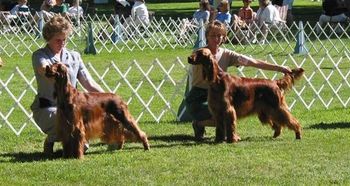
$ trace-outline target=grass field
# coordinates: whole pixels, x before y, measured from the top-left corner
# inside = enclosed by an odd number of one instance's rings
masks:
[[[20,136],[16,136],[4,122],[0,119],[0,185],[350,185],[350,142],[350,109],[337,105],[327,110],[318,102],[319,107],[308,110],[298,104],[292,111],[293,115],[299,120],[303,128],[303,140],[295,140],[293,131],[286,129],[278,139],[272,139],[273,132],[269,127],[261,125],[256,117],[250,117],[240,120],[238,124],[238,131],[243,140],[236,144],[213,144],[215,133],[214,128],[207,128],[206,139],[200,143],[196,143],[193,138],[193,132],[190,123],[179,123],[170,118],[158,123],[148,120],[140,120],[140,126],[149,136],[151,150],[147,152],[143,151],[142,145],[138,143],[127,143],[122,151],[106,151],[107,147],[97,140],[92,142],[84,160],[69,160],[60,158],[61,144],[55,146],[56,154],[50,158],[42,154],[42,144],[45,137],[32,125],[27,126]],[[176,56],[185,61],[192,48],[182,49],[151,50],[93,55],[83,55],[84,62],[89,62],[103,70],[111,60],[122,66],[123,62],[135,60],[146,66],[156,58],[165,64],[172,63]],[[1,56],[6,65],[0,69],[0,79],[7,79],[17,66],[28,76],[32,75],[30,53],[21,57],[15,56],[11,57]],[[175,9],[181,12],[191,12],[195,3],[173,4],[168,3],[165,9]],[[315,9],[316,2],[301,0],[297,0],[295,8],[311,7],[305,14]],[[9,101],[0,87],[0,109],[8,105]],[[277,59],[285,59],[286,53],[274,50],[271,54]],[[349,60],[344,60],[340,67],[345,73],[350,67]],[[149,4],[160,14],[165,4]],[[311,73],[316,67],[310,62],[305,65],[307,73]],[[254,57],[265,59],[267,54],[261,51],[253,53]],[[319,66],[327,70],[333,64],[327,60]],[[21,93],[21,85],[15,81],[10,86]],[[313,51],[318,60],[326,55],[321,52]],[[303,96],[311,100],[315,95],[307,91]],[[324,80],[320,77],[315,77],[317,84],[321,86]],[[342,90],[341,94],[349,96],[350,90]],[[332,91],[326,91],[325,96],[332,96]],[[303,85],[304,81],[297,83],[296,87]],[[24,115],[16,115],[17,119],[22,119]],[[332,55],[336,60],[340,57],[333,53]],[[287,99],[296,95],[289,93]],[[238,49],[243,53],[250,50]],[[115,77],[111,76],[108,81],[113,81]],[[339,83],[335,77],[333,84]],[[24,100],[29,104],[33,100]],[[303,58],[295,56],[296,60]],[[133,112],[138,108],[131,108]],[[240,1],[235,1],[236,6]],[[232,72],[237,72],[233,67]]]

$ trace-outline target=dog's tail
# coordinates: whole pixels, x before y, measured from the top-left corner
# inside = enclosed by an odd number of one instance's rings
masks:
[[[277,84],[281,90],[287,90],[291,88],[294,84],[295,80],[301,79],[300,78],[303,74],[304,73],[304,69],[300,68],[295,68],[297,69],[293,69],[291,73],[287,73],[282,79],[276,80]]]

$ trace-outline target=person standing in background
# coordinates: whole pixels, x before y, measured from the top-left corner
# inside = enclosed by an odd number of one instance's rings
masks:
[[[145,3],[145,0],[135,0],[135,4],[133,6],[131,10],[131,16],[134,21],[136,25],[142,25],[140,24],[148,25],[150,23],[149,14],[147,7]]]

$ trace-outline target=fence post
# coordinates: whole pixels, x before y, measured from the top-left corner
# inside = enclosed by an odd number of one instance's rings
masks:
[[[304,37],[305,32],[304,31],[303,22],[301,21],[299,21],[299,26],[297,34],[297,38],[296,45],[294,51],[295,54],[306,54],[308,53],[308,49],[306,48],[305,39],[305,35]]]
[[[195,50],[199,48],[207,46],[206,45],[205,30],[205,26],[202,19],[199,23],[199,28],[196,41],[193,49]],[[191,116],[186,108],[186,105],[185,100],[182,100],[178,110],[177,117],[178,121],[187,122],[192,121],[192,117]],[[186,80],[185,97],[186,97],[192,86],[191,83],[192,78],[191,71],[190,72]]]
[[[84,51],[85,54],[93,54],[95,55],[97,53],[96,50],[94,43],[93,32],[91,22],[89,22],[88,25],[88,34],[86,42],[87,43],[86,47]]]
[[[119,18],[119,15],[115,15],[117,16],[114,16],[114,22],[113,29],[114,27],[113,32],[111,38],[113,42],[114,43],[115,43],[121,40],[122,39],[121,34],[121,26]]]

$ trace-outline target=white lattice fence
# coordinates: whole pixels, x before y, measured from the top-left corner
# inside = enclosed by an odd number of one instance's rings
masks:
[[[161,48],[159,49],[172,48],[172,49],[179,48],[192,47],[197,37],[198,26],[194,25],[187,19],[176,19],[170,18],[166,20],[162,18],[158,19],[153,19],[149,25],[137,25],[134,21],[116,17],[112,15],[106,16],[89,15],[76,24],[74,21],[74,28],[73,33],[69,39],[69,48],[82,51],[88,41],[87,38],[89,32],[88,23],[91,23],[91,29],[93,41],[96,48],[97,53],[105,51],[110,53],[128,51]],[[293,52],[298,40],[297,34],[301,29],[305,32],[304,37],[310,53],[316,53],[335,52],[340,54],[344,52],[349,52],[349,25],[327,25],[322,29],[320,34],[315,32],[316,25],[312,25],[307,22],[304,24],[294,23],[290,26],[285,26],[268,30],[268,36],[264,44],[249,39],[245,42],[238,36],[240,32],[252,32],[251,30],[247,31],[233,31],[232,27],[228,28],[228,33],[229,39],[225,46],[241,49],[247,52],[272,52],[279,51],[284,54]],[[41,36],[41,29],[42,22],[33,16],[28,18],[28,22],[5,21],[0,19],[0,54],[9,56],[18,55],[22,56],[26,54],[31,53],[41,47],[45,44]],[[259,29],[253,32],[258,35],[262,35]]]
[[[150,64],[146,64],[135,61],[129,63],[115,62],[111,62],[108,66],[102,67],[88,63],[88,67],[95,78],[104,88],[106,91],[116,93],[122,96],[127,102],[132,113],[137,120],[159,122],[163,120],[177,120],[177,114],[179,106],[184,96],[186,80],[188,72],[188,65],[178,58],[171,63],[165,64],[156,59]],[[303,67],[306,71],[305,75],[287,95],[287,100],[290,109],[297,108],[316,109],[341,108],[348,108],[350,103],[350,57],[348,53],[344,53],[343,55],[335,56],[326,55],[321,57],[308,55],[304,56],[298,56],[292,55],[275,57],[270,55],[265,58],[273,63],[295,67]],[[0,76],[0,127],[7,126],[18,136],[28,125],[35,124],[29,107],[36,93],[36,83],[32,73],[25,74],[28,70],[16,68],[9,76],[5,77]],[[280,73],[270,72],[248,68],[241,67],[239,68],[231,68],[230,73],[250,77],[260,77],[274,79],[282,77]]]

